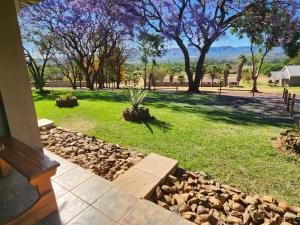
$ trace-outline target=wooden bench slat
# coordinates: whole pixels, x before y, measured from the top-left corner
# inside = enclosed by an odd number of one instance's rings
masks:
[[[4,137],[0,138],[0,143],[4,143],[7,149],[13,149],[20,153],[24,154],[24,156],[29,158],[35,164],[41,168],[43,168],[46,170],[54,166],[56,166],[57,163],[54,161],[52,161],[46,156],[41,152],[36,151],[25,144],[11,137]]]
[[[18,171],[28,179],[30,180],[34,177],[40,175],[43,171],[37,167],[33,165],[32,165],[31,161],[29,161],[25,158],[18,154],[14,154],[14,151],[10,151],[5,150],[0,152],[0,157],[11,165]]]
[[[0,152],[0,157],[15,168],[22,174],[30,180],[34,179],[42,175],[46,172],[55,168],[59,166],[59,163],[52,161],[46,156],[41,152],[36,151],[32,149],[28,146],[17,140],[11,137],[0,137],[0,143],[5,144],[5,149]]]

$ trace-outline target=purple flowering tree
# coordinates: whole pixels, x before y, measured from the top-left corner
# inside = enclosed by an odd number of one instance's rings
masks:
[[[129,37],[129,32],[125,26],[119,22],[118,18],[114,13],[112,4],[108,1],[97,0],[97,5],[91,6],[93,1],[58,0],[46,0],[34,5],[24,8],[20,15],[21,21],[26,21],[22,24],[30,24],[36,28],[48,33],[55,38],[56,58],[67,58],[76,63],[84,75],[87,87],[94,90],[95,82],[99,87],[103,87],[103,69],[107,59],[111,56],[114,49],[118,43],[123,41],[128,34]]]
[[[241,0],[237,1],[229,0],[200,0],[202,1],[191,0],[115,0],[120,7],[119,11],[124,13],[124,18],[136,18],[140,23],[143,29],[161,34],[177,43],[183,54],[185,62],[185,69],[189,83],[189,91],[194,92],[198,92],[200,82],[204,75],[204,64],[206,55],[213,43],[224,35],[228,29],[230,29],[236,21],[243,17],[253,9],[259,6],[267,7],[276,2],[276,7],[284,9],[289,13],[293,13],[298,6],[296,0],[283,0],[279,1],[263,0]],[[188,49],[190,46],[198,49],[199,53],[196,66],[195,73],[191,70],[191,61]]]
[[[200,83],[204,75],[204,66],[205,58],[212,44],[226,33],[231,26],[232,22],[244,15],[250,9],[254,6],[256,1],[208,0],[197,1],[187,0],[121,0],[117,3],[120,7],[120,13],[124,12],[124,17],[136,18],[142,29],[145,29],[149,32],[155,32],[163,35],[167,38],[176,42],[183,54],[185,62],[185,71],[187,75],[189,83],[189,91],[194,92],[198,92]],[[191,60],[188,48],[193,47],[199,51],[199,56],[197,60],[195,74],[191,68]]]

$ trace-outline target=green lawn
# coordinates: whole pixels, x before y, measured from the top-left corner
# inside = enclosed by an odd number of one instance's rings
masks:
[[[67,91],[59,90],[45,97],[33,94],[38,117],[52,119],[60,126],[73,130],[84,132],[112,143],[117,143],[144,153],[154,152],[177,159],[182,167],[188,169],[205,171],[216,180],[230,184],[252,193],[265,194],[270,194],[280,200],[284,200],[296,205],[300,205],[300,161],[292,157],[277,152],[272,146],[270,138],[278,136],[281,130],[293,125],[290,119],[273,116],[270,110],[255,111],[261,103],[254,100],[250,105],[243,99],[234,99],[224,96],[193,95],[183,94],[164,94],[152,93],[146,98],[145,105],[150,108],[151,115],[155,115],[157,122],[149,124],[138,124],[124,121],[121,117],[121,112],[128,104],[122,92],[114,91],[102,91],[98,92],[82,91],[74,93],[79,99],[80,106],[70,109],[62,109],[55,107],[55,95]]]

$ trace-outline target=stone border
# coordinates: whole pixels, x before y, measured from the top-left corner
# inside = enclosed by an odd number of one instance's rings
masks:
[[[110,144],[94,137],[91,137],[85,134],[72,131],[65,130],[59,127],[50,129],[44,128],[40,131],[42,143],[44,148],[86,169],[90,170],[94,173],[111,181],[115,179],[144,158],[144,155],[135,151],[124,148],[116,144]]]
[[[300,207],[290,206],[284,202],[278,202],[270,196],[264,196],[261,198],[258,196],[252,196],[228,185],[221,184],[207,177],[204,173],[198,172],[193,172],[178,170],[175,177],[170,175],[166,183],[157,188],[153,199],[158,205],[178,214],[187,219],[197,224],[213,225],[222,224],[241,224],[248,225],[253,224],[276,225],[300,225]]]

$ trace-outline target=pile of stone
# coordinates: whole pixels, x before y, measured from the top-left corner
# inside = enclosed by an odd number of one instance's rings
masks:
[[[67,130],[57,127],[49,130],[45,129],[41,130],[41,137],[43,145],[46,149],[87,169],[89,169],[96,174],[101,176],[109,180],[113,180],[144,158],[144,155],[122,147],[116,144],[110,144],[98,139],[94,137],[89,137],[88,135]]]
[[[251,196],[233,187],[219,183],[207,178],[206,174],[183,171],[180,175],[176,174],[168,177],[166,183],[156,189],[153,199],[157,204],[169,210],[179,214],[183,217],[197,224],[208,225],[227,224],[254,225],[258,224],[271,225],[300,225],[300,207],[293,207],[284,202],[278,202],[268,195],[261,198],[257,196]]]
[[[292,129],[291,129],[281,132],[280,136],[277,140],[276,146],[281,150],[300,154],[300,131]]]

